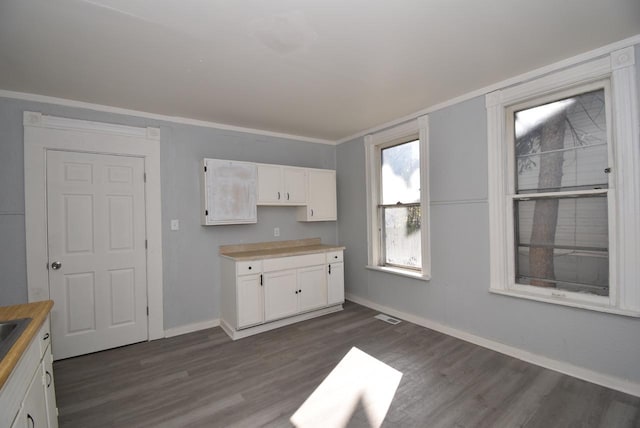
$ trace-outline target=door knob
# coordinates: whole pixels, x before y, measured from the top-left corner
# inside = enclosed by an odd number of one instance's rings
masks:
[[[60,269],[62,265],[61,262],[58,262],[56,261],[51,263],[51,269],[56,270]]]

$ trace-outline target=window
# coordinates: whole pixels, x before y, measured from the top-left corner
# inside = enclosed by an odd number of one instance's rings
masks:
[[[637,102],[628,102],[636,93],[633,63],[619,66],[620,52],[610,56],[487,95],[490,182],[491,290],[515,296],[635,316],[640,315],[640,293],[637,245],[640,227],[634,207],[638,207],[638,171]]]
[[[367,161],[367,182],[369,257],[367,267],[424,279],[428,279],[429,273],[428,219],[427,147],[427,116],[365,138]]]

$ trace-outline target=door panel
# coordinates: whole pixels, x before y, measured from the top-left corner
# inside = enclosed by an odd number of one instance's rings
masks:
[[[329,265],[328,282],[328,304],[344,303],[344,263],[332,263]]]
[[[239,276],[237,282],[237,302],[238,310],[237,319],[238,328],[242,328],[262,323],[264,318],[263,288],[260,282],[260,274],[256,275],[249,275]]]
[[[47,217],[49,263],[60,262],[61,268],[49,270],[50,295],[55,303],[52,313],[53,355],[58,359],[97,351],[140,341],[147,339],[146,262],[145,235],[144,162],[143,158],[57,151],[47,151]]]
[[[307,196],[306,193],[306,170],[299,168],[283,168],[284,193],[284,202],[289,203],[295,203],[302,204],[306,203]]]
[[[327,287],[325,265],[319,265],[298,270],[298,284],[299,288],[298,301],[298,310],[301,312],[319,308],[327,305]]]
[[[296,270],[287,270],[268,273],[263,275],[264,281],[265,317],[265,321],[273,320],[285,317],[297,313],[297,275]]]

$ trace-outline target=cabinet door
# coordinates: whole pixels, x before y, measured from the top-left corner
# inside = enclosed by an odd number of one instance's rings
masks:
[[[260,282],[261,275],[249,275],[239,276],[237,280],[237,304],[238,310],[237,315],[238,319],[237,322],[238,328],[242,328],[253,325],[262,323],[264,319],[263,288]]]
[[[332,263],[328,265],[327,277],[328,285],[328,305],[336,304],[344,302],[344,263]]]
[[[264,298],[265,302],[264,306],[265,310],[265,321],[274,320],[295,314],[297,311],[297,271],[293,270],[277,271],[263,274]]]
[[[275,204],[282,203],[283,199],[282,176],[282,170],[281,166],[275,165],[258,164],[258,204]]]
[[[335,221],[337,217],[336,188],[336,180],[335,171],[327,170],[308,170],[308,203],[306,209],[306,217],[303,221]]]
[[[307,200],[307,194],[306,189],[307,181],[307,173],[305,169],[299,168],[291,168],[283,167],[283,174],[284,194],[283,198],[285,203],[296,204],[305,204]]]
[[[55,394],[55,387],[53,373],[53,365],[52,367],[53,360],[51,352],[51,348],[49,345],[45,352],[42,363],[42,368],[44,377],[45,399],[47,416],[48,426],[50,428],[58,428],[57,406]]]
[[[212,159],[205,159],[202,194],[204,198],[203,219],[202,225],[240,224],[257,222],[257,193],[256,189],[257,183],[257,172],[256,165],[251,163]]]
[[[326,306],[327,304],[327,287],[325,265],[319,265],[306,268],[302,268],[298,270],[298,311],[302,312]]]
[[[45,396],[45,392],[43,384],[43,379],[41,370],[37,370],[30,384],[18,415],[11,428],[22,428],[47,427],[47,417]]]

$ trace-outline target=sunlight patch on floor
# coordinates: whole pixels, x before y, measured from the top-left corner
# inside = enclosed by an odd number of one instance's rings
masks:
[[[401,379],[402,373],[357,348],[353,347],[294,414],[290,420],[296,427],[301,428],[321,427],[325,428],[346,427],[359,407],[363,410],[370,427],[380,427],[389,408]]]

